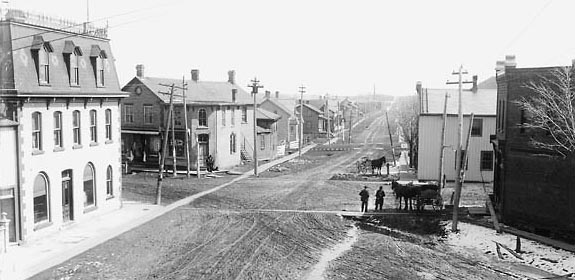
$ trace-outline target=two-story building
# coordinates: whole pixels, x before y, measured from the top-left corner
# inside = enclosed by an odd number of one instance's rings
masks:
[[[526,86],[529,84],[542,85],[545,81],[556,82],[553,72],[560,67],[516,68],[515,63],[507,57],[506,62],[499,62],[497,70],[497,111],[496,132],[491,136],[496,156],[494,191],[497,208],[504,223],[513,226],[542,235],[560,238],[575,243],[575,192],[573,187],[575,162],[572,157],[565,157],[553,151],[541,149],[530,144],[531,137],[544,138],[551,136],[544,131],[538,131],[524,126],[529,120],[529,115],[516,103],[523,98],[537,97],[537,93]]]
[[[295,99],[281,98],[280,99],[279,92],[276,91],[273,97],[267,92],[263,99],[259,103],[259,108],[272,112],[280,117],[277,121],[277,135],[278,147],[284,146],[284,151],[292,146],[297,147],[299,139],[299,121],[294,112]]]
[[[0,203],[0,212],[6,212],[10,221],[9,239],[13,242],[37,238],[48,232],[55,231],[69,224],[120,206],[121,192],[120,123],[120,99],[126,96],[120,89],[106,28],[99,29],[87,24],[77,24],[16,10],[8,10],[0,20],[0,116]]]
[[[196,161],[200,163],[200,168],[205,167],[205,158],[211,154],[217,167],[227,168],[241,163],[241,154],[249,155],[253,152],[254,139],[253,132],[253,101],[252,96],[235,83],[235,71],[228,71],[228,81],[203,81],[199,79],[199,70],[192,70],[190,80],[149,77],[144,75],[144,65],[137,65],[137,75],[122,88],[130,95],[122,101],[122,153],[136,164],[157,166],[162,139],[168,114],[170,84],[180,87],[184,84],[185,92],[175,87],[174,96],[174,117],[172,123],[175,130],[175,141],[169,141],[167,164],[171,162],[174,145],[178,166],[186,166],[185,143],[185,114],[188,119],[189,144],[191,167],[197,169]],[[184,94],[186,98],[184,107]]]
[[[281,118],[281,116],[261,108],[257,108],[256,110],[257,136],[258,140],[257,146],[258,150],[257,155],[259,160],[270,160],[276,158],[278,155],[277,150],[279,145],[278,140],[278,122]]]
[[[447,181],[454,181],[456,177],[456,156],[458,133],[458,88],[439,89],[423,88],[419,82],[417,88],[419,103],[418,140],[418,166],[417,174],[419,180],[440,180],[440,169],[441,153],[443,148],[443,173]],[[484,88],[479,88],[477,84],[477,78],[475,75],[472,89],[466,89],[462,91],[461,100],[463,116],[463,130],[462,141],[464,150],[470,125],[471,129],[468,151],[462,151],[467,154],[467,168],[465,172],[465,181],[488,182],[493,182],[493,167],[494,157],[489,136],[495,132],[496,106],[496,89]],[[445,133],[445,141],[442,149],[441,145],[444,107],[446,93],[448,96],[447,101]],[[474,121],[470,124],[471,114],[474,113]]]
[[[301,110],[302,114],[303,122],[303,139],[306,144],[315,139],[326,135],[326,129],[327,119],[324,114],[320,109],[310,104],[309,105],[309,100],[303,100],[302,105],[303,110]],[[295,107],[295,111],[296,111],[299,118],[300,108],[300,103],[298,102]]]

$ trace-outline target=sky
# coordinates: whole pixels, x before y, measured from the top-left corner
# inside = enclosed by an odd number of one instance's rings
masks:
[[[468,1],[464,0],[404,0],[400,1],[372,0],[345,1],[337,0],[212,0],[208,1],[186,0],[91,0],[10,0],[11,7],[82,22],[88,19],[98,26],[109,26],[109,36],[121,86],[135,76],[135,65],[144,64],[146,76],[190,79],[190,69],[200,69],[200,80],[227,81],[227,70],[235,70],[238,84],[245,88],[255,76],[267,90],[280,91],[281,96],[297,93],[301,85],[306,86],[306,94],[347,96],[372,93],[394,95],[414,95],[416,81],[422,81],[424,87],[435,88],[457,87],[444,83],[458,79],[451,73],[461,65],[470,75],[478,75],[480,81],[494,75],[495,62],[510,54],[516,55],[517,67],[570,65],[575,56],[575,38],[572,34],[574,1],[566,0],[505,0]]]

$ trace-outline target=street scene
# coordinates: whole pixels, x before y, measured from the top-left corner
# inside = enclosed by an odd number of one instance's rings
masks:
[[[140,2],[11,0],[0,3],[0,280],[11,279],[430,279],[575,279],[575,130],[575,67],[572,61],[575,41],[558,34],[574,4],[558,0],[501,3],[490,1],[463,16],[469,7],[456,1],[397,3],[318,1],[269,4],[260,0],[199,2],[145,0]],[[470,44],[460,53],[460,40],[446,38],[438,30],[455,27],[445,17],[471,22],[474,42],[492,40],[498,44]],[[555,41],[562,47],[546,46],[554,58],[541,54],[540,40]],[[489,23],[480,15],[489,13],[508,22]],[[256,20],[246,15],[256,10],[260,13]],[[467,29],[457,25],[453,32],[465,33]]]

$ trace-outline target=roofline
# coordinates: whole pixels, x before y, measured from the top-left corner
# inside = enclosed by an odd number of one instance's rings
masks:
[[[124,98],[130,96],[126,94],[41,94],[43,93],[36,94],[32,94],[26,93],[22,94],[20,93],[15,95],[13,94],[0,94],[0,98]]]
[[[280,109],[286,113],[290,115],[294,115],[294,113],[288,110],[281,104],[277,102],[270,98],[264,98],[260,104],[266,101],[269,101],[273,103]]]
[[[430,116],[434,117],[437,116],[442,117],[443,115],[443,113],[420,113],[419,116]],[[494,114],[474,114],[475,117],[496,117],[496,116],[495,112]],[[447,116],[450,117],[457,117],[458,115],[459,114],[452,113],[448,113]],[[471,113],[463,113],[464,116],[471,116]]]
[[[4,23],[5,24],[13,24],[23,26],[31,27],[48,31],[50,31],[50,33],[60,33],[77,36],[77,37],[81,37],[109,42],[111,40],[108,38],[98,37],[96,36],[77,33],[49,27],[22,22],[19,22],[12,19],[6,19],[8,20],[4,20],[0,21],[0,24]]]

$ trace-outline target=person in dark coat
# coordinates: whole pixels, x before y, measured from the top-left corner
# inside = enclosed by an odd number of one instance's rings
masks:
[[[367,212],[368,208],[368,205],[369,193],[367,189],[367,186],[364,186],[364,189],[359,193],[361,201],[361,211],[363,212]]]
[[[385,194],[384,189],[383,191],[382,186],[380,186],[375,195],[376,196],[375,205],[375,210],[382,210]]]

